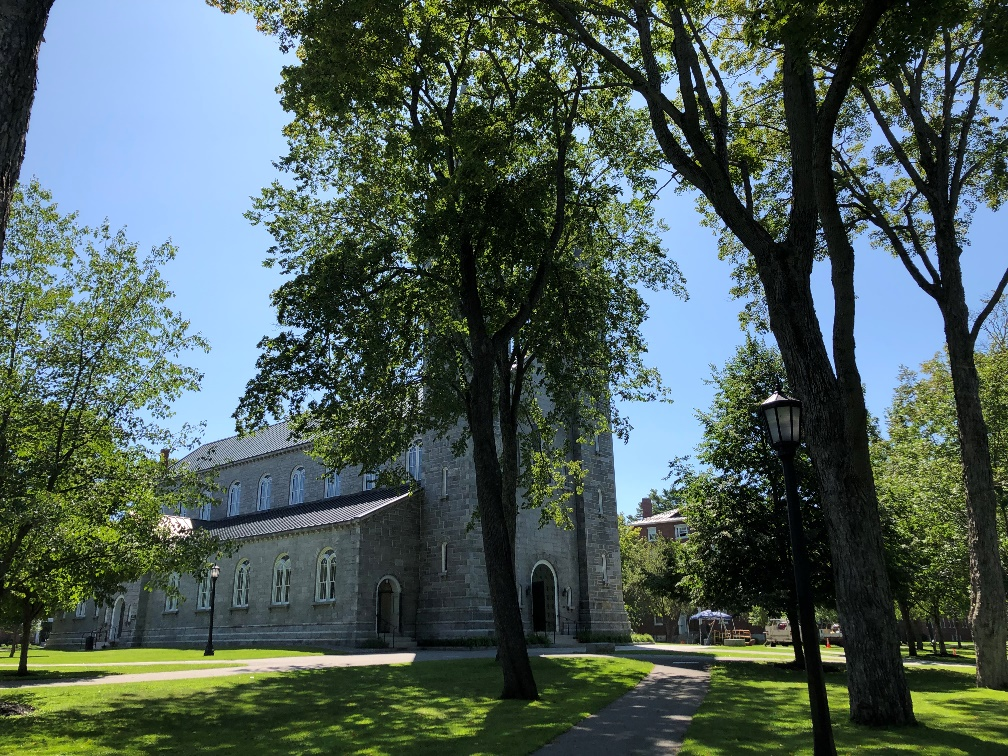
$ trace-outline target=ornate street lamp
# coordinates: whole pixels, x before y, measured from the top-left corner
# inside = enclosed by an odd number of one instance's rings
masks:
[[[771,447],[777,451],[781,460],[784,475],[796,592],[799,610],[799,623],[804,646],[813,733],[814,753],[818,756],[835,756],[836,752],[830,718],[819,646],[819,634],[816,622],[807,548],[798,496],[794,458],[802,436],[801,401],[783,395],[779,389],[760,405],[760,413],[768,431]]]
[[[210,596],[210,608],[208,639],[204,653],[204,656],[214,656],[213,638],[215,595],[216,582],[220,573],[219,565],[215,563],[210,568],[211,585]]]

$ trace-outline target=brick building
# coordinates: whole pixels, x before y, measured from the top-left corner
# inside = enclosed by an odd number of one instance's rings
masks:
[[[216,586],[214,641],[219,645],[278,644],[353,646],[386,632],[422,642],[491,635],[493,624],[476,504],[475,473],[471,456],[453,457],[450,439],[427,438],[406,452],[399,462],[421,486],[377,489],[374,476],[353,468],[330,474],[281,423],[247,437],[233,437],[201,446],[181,462],[213,473],[222,492],[217,506],[170,516],[175,527],[208,529],[238,545],[235,555],[219,560],[220,574]],[[516,534],[516,589],[527,631],[573,633],[576,628],[605,633],[629,633],[622,593],[611,436],[603,436],[580,450],[588,468],[580,529],[564,530],[551,523],[540,527],[538,510],[520,510]],[[183,600],[145,589],[146,579],[127,586],[106,605],[91,600],[57,616],[49,642],[50,647],[79,647],[87,635],[127,646],[202,646],[207,640],[210,599],[209,579],[173,574]]]
[[[637,529],[641,538],[650,541],[662,538],[684,541],[688,539],[688,528],[685,518],[678,508],[658,514],[653,514],[653,504],[650,498],[644,497],[641,501],[641,519],[626,524]],[[688,628],[687,623],[688,619],[685,615],[679,618],[678,627],[666,629],[663,617],[646,615],[639,625],[633,627],[633,632],[650,634],[656,638],[663,638],[667,636],[686,635]]]

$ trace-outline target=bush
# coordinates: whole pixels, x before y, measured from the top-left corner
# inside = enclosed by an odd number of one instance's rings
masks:
[[[526,643],[530,646],[542,646],[549,647],[553,645],[549,635],[545,633],[530,633],[526,635]]]
[[[637,643],[654,643],[655,641],[654,637],[649,634],[631,633],[631,642],[636,644]]]

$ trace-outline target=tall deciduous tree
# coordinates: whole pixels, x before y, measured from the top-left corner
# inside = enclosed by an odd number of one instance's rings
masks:
[[[685,581],[687,574],[687,559],[682,545],[675,540],[662,537],[650,542],[641,537],[640,529],[627,525],[621,514],[619,520],[620,552],[622,570],[624,602],[632,624],[640,624],[646,616],[662,617],[667,640],[671,640],[673,628],[677,626],[678,619],[691,601],[691,594]]]
[[[977,654],[977,684],[983,687],[1008,688],[1008,665],[1004,575],[998,548],[997,503],[986,427],[981,406],[979,379],[974,361],[974,348],[984,321],[1008,284],[1008,271],[995,270],[994,295],[971,322],[961,264],[973,210],[982,202],[997,210],[1008,195],[1008,127],[1001,119],[1008,83],[1008,18],[1002,2],[974,1],[939,4],[937,11],[916,17],[894,16],[872,47],[850,108],[851,128],[860,139],[849,139],[835,150],[852,218],[873,230],[874,241],[896,254],[919,287],[935,300],[942,315],[958,421],[957,429],[967,496],[971,597],[970,617]],[[869,157],[863,154],[865,141],[875,145]]]
[[[291,151],[281,164],[295,181],[266,189],[250,217],[268,227],[277,242],[271,254],[292,277],[273,294],[282,331],[260,343],[263,353],[236,416],[243,425],[288,412],[330,465],[378,468],[424,432],[450,433],[461,420],[475,465],[478,512],[506,697],[536,698],[515,589],[514,542],[519,478],[540,499],[555,489],[541,484],[551,470],[572,483],[575,521],[581,521],[579,442],[598,432],[628,430],[611,403],[612,398],[652,398],[662,392],[657,374],[643,366],[641,326],[647,309],[635,286],[679,287],[678,271],[659,247],[648,201],[654,192],[645,120],[628,107],[628,92],[598,74],[585,51],[546,31],[522,29],[509,12],[490,4],[464,2],[384,4],[366,2],[242,3],[287,49],[297,46],[299,64],[284,69],[283,104],[295,117],[286,130]],[[550,451],[558,437],[566,453],[562,467]]]
[[[165,573],[174,569],[194,570],[217,545],[201,533],[179,535],[162,522],[162,506],[196,505],[209,493],[200,480],[183,470],[172,471],[158,459],[158,449],[179,442],[158,423],[171,415],[171,403],[181,392],[199,387],[199,373],[177,362],[180,353],[207,345],[167,303],[172,296],[159,270],[175,253],[168,243],[142,259],[122,232],[114,233],[105,225],[92,230],[79,225],[73,215],[61,215],[48,193],[33,183],[14,194],[6,255],[0,268],[0,559],[0,600],[12,596],[21,604],[24,628],[42,611],[65,608],[93,596],[104,597],[147,572]],[[27,657],[24,649],[20,671],[26,672]]]
[[[7,0],[0,4],[0,261],[3,255],[7,225],[12,201],[17,185],[24,156],[30,114],[35,94],[39,52],[53,0]]]
[[[570,0],[547,0],[529,5],[551,9],[557,26],[600,58],[610,73],[642,96],[664,156],[683,182],[699,191],[710,214],[724,226],[727,251],[745,252],[744,269],[763,291],[769,323],[783,356],[790,384],[804,405],[809,444],[820,480],[820,492],[827,514],[838,607],[845,620],[850,717],[863,724],[900,724],[915,721],[903,668],[887,574],[877,498],[872,478],[865,403],[854,348],[854,253],[839,207],[832,165],[834,134],[839,114],[870,43],[892,0],[817,3],[765,2],[634,3],[627,6]],[[824,247],[830,258],[834,311],[831,349],[819,326],[810,280],[813,262]]]

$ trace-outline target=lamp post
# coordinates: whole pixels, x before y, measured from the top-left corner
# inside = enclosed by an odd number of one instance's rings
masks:
[[[210,608],[208,638],[204,654],[204,656],[214,656],[213,638],[215,595],[216,582],[220,573],[219,565],[213,564],[210,569],[211,584],[210,597]]]
[[[830,718],[820,653],[818,628],[816,623],[807,549],[798,496],[794,457],[802,438],[801,401],[782,395],[779,389],[760,405],[760,412],[769,433],[771,447],[777,451],[783,468],[796,591],[799,608],[799,623],[804,649],[813,733],[814,755],[819,756],[835,756],[836,752]]]

